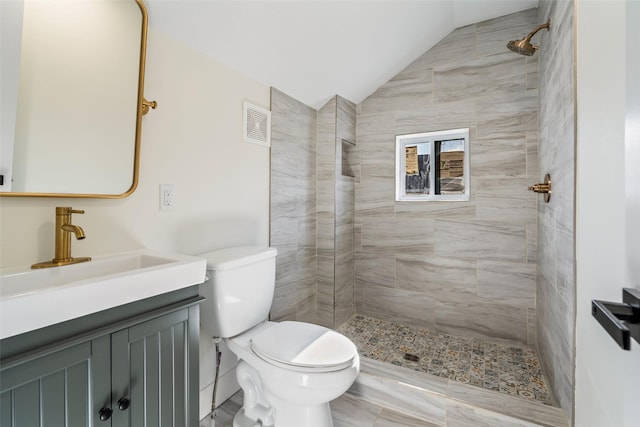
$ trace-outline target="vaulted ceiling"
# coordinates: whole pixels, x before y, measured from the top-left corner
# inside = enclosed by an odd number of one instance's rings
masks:
[[[312,107],[319,108],[333,95],[338,94],[357,104],[456,28],[538,6],[538,0],[296,0],[283,1],[263,0],[147,0],[150,27],[165,33],[222,63],[268,86],[273,86]]]

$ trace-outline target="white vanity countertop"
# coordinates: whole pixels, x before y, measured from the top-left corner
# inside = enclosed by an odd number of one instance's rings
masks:
[[[206,258],[142,250],[95,257],[88,262],[44,269],[31,269],[30,266],[0,270],[0,339],[6,338],[86,315],[202,283],[206,274]]]

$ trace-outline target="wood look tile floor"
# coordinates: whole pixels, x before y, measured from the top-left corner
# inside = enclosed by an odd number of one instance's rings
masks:
[[[349,394],[346,394],[330,403],[333,415],[334,427],[393,427],[397,426],[414,427],[441,427],[441,426],[380,406]],[[243,391],[239,391],[217,409],[214,421],[209,416],[200,421],[199,427],[233,427],[233,417],[242,405]]]

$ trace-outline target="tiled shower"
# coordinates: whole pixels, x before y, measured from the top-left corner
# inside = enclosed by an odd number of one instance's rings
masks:
[[[274,88],[271,94],[272,125],[271,244],[279,249],[273,320],[302,319],[338,329],[355,313],[389,322],[451,334],[538,348],[553,393],[571,417],[573,378],[560,373],[573,371],[572,323],[553,328],[560,312],[564,323],[573,298],[563,286],[573,289],[571,277],[561,276],[573,254],[565,239],[572,240],[572,213],[565,210],[572,206],[573,193],[553,195],[567,222],[556,220],[560,215],[527,190],[527,186],[539,181],[547,170],[548,153],[563,152],[569,157],[553,160],[572,164],[573,138],[562,125],[571,122],[566,113],[572,109],[571,97],[552,102],[559,87],[572,89],[572,82],[559,67],[572,67],[572,2],[542,2],[539,8],[456,29],[357,106],[336,95],[317,112]],[[470,128],[471,194],[469,202],[395,202],[395,135],[452,129]],[[541,40],[542,51],[529,58],[505,50],[506,41],[522,36],[550,16],[553,30]],[[556,167],[553,172],[572,176],[572,169]],[[565,263],[549,263],[553,253]],[[570,64],[557,62],[565,54]]]

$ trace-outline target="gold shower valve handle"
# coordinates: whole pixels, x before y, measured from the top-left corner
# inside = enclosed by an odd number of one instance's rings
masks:
[[[528,187],[528,190],[538,193],[544,194],[544,200],[547,204],[549,202],[551,193],[551,179],[549,174],[546,174],[543,183],[538,183]]]
[[[541,183],[538,183],[528,187],[528,189],[537,193],[549,193],[550,191],[550,185]]]

